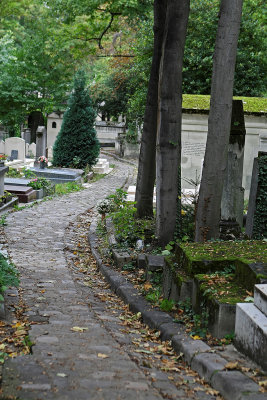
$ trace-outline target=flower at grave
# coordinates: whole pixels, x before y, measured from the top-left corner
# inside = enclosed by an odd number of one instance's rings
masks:
[[[0,154],[0,161],[2,161],[6,160],[8,156],[4,154]]]
[[[48,159],[44,156],[40,156],[38,159],[39,162],[44,162],[42,163],[48,164]]]
[[[114,211],[114,205],[113,205],[111,200],[109,199],[104,199],[98,203],[96,208],[97,208],[98,213],[102,215],[102,221],[105,217],[106,213],[108,213]]]

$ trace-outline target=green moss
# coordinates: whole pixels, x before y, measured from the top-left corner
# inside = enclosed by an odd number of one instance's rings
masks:
[[[210,106],[210,95],[195,95],[183,94],[183,103],[182,105],[184,109],[207,110],[209,110]],[[256,112],[267,113],[267,98],[245,97],[237,96],[233,99],[239,99],[243,100],[243,107],[245,112],[252,113]]]
[[[246,240],[244,241],[224,241],[200,243],[183,243],[179,244],[179,246],[185,254],[185,256],[189,259],[191,263],[194,261],[223,261],[227,260],[231,262],[237,259],[242,259],[246,263],[251,263],[256,262],[267,263],[267,244],[265,241],[255,240]]]

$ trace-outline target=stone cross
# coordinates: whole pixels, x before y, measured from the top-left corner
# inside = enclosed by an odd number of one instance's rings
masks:
[[[246,133],[242,100],[233,100],[232,111],[231,128],[228,149],[228,160],[224,183],[221,205],[221,222],[220,226],[222,239],[226,232],[231,233],[238,237],[243,225],[244,190],[242,186],[243,168],[244,155],[245,137]]]

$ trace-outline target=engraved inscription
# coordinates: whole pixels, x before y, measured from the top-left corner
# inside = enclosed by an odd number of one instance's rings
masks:
[[[187,156],[203,157],[205,153],[205,149],[206,145],[205,143],[197,142],[194,143],[190,142],[183,142],[182,145],[182,155]]]

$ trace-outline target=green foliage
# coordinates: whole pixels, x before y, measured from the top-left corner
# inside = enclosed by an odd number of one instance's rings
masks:
[[[163,311],[168,312],[172,311],[173,308],[175,304],[174,300],[163,299],[160,303],[160,309]]]
[[[15,168],[9,167],[9,171],[4,175],[11,178],[21,178],[22,176],[22,174],[17,170]]]
[[[29,169],[28,169],[25,167],[23,167],[22,170],[23,174],[26,179],[32,179],[37,177],[35,173]]]
[[[267,155],[258,157],[258,166],[259,170],[258,181],[258,187],[256,201],[256,207],[254,215],[253,234],[253,238],[258,239],[262,239],[267,238]]]
[[[72,167],[74,158],[77,167],[82,168],[87,165],[91,166],[95,164],[99,155],[100,147],[94,127],[94,124],[96,115],[92,106],[92,102],[85,85],[85,75],[83,71],[79,71],[75,76],[74,83],[74,90],[70,97],[67,110],[64,115],[61,129],[57,137],[53,150],[53,165],[57,166]]]
[[[55,186],[55,193],[58,195],[62,195],[67,194],[72,192],[76,192],[81,190],[83,189],[81,185],[76,183],[77,182],[69,182],[65,183],[57,184]]]
[[[3,300],[3,294],[6,289],[11,286],[16,286],[16,288],[19,284],[18,273],[14,266],[8,262],[8,261],[0,252],[0,300]]]

